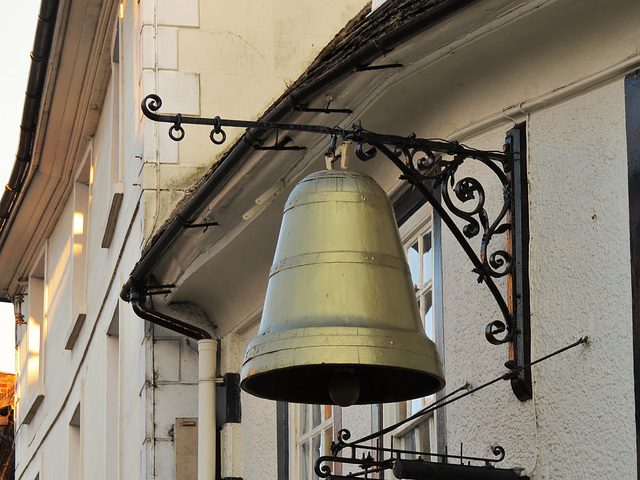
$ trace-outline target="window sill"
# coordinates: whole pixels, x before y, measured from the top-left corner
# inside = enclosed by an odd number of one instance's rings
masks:
[[[44,399],[45,389],[44,385],[39,385],[38,390],[29,403],[23,421],[22,419],[22,424],[30,424],[42,403]]]
[[[74,321],[70,329],[67,334],[67,340],[65,346],[65,350],[72,350],[83,326],[86,319],[86,306],[81,306],[76,313]]]
[[[117,221],[121,207],[123,198],[123,182],[116,182],[114,185],[114,189],[106,225],[101,244],[101,248],[109,248],[113,238]]]

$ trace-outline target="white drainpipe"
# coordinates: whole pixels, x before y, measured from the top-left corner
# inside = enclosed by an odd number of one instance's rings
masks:
[[[210,339],[203,339],[198,341],[199,361],[198,402],[198,480],[214,480],[216,469],[216,394],[215,390],[217,341]]]

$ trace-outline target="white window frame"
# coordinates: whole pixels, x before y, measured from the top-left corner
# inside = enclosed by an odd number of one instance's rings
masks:
[[[93,180],[92,145],[90,144],[77,170],[74,183],[73,202],[73,211],[70,254],[72,270],[72,299],[72,320],[66,335],[65,350],[72,350],[79,335],[86,318],[87,311],[86,296],[86,289],[89,258],[88,252],[89,242],[90,215],[92,195],[91,189]]]
[[[399,229],[405,253],[418,242],[419,248],[418,262],[419,268],[419,284],[416,293],[417,301],[419,298],[421,319],[424,327],[425,319],[424,305],[427,295],[431,295],[430,313],[431,317],[431,326],[426,333],[434,342],[438,343],[439,330],[436,325],[434,310],[437,299],[434,298],[435,256],[435,242],[432,209],[429,204],[425,204],[416,211]],[[417,451],[437,451],[437,428],[434,414],[431,413],[404,424],[389,435],[385,440],[386,445],[393,443],[393,448]],[[414,414],[430,402],[435,401],[435,394],[427,397],[384,405],[383,410],[386,425],[394,424]],[[431,276],[427,279],[422,278],[424,273],[422,262],[423,246],[422,239],[427,232],[431,232],[431,249],[430,264]],[[435,461],[436,457],[423,456],[422,459]]]
[[[330,444],[335,439],[337,423],[336,419],[340,416],[340,407],[328,405],[290,404],[289,409],[290,456],[289,471],[289,478],[300,480],[317,480],[318,478],[314,471],[314,461],[313,442],[314,438],[320,438],[320,449],[318,456],[330,455]],[[313,411],[315,407],[320,407],[321,419],[320,423],[313,427]],[[301,424],[304,414],[306,410],[307,427],[306,431],[302,431]],[[305,444],[309,445],[306,462],[303,462],[302,457]],[[325,419],[325,412],[327,408],[331,409],[331,415]]]

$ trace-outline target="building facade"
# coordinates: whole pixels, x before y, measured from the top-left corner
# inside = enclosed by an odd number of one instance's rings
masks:
[[[640,33],[640,6],[635,1],[567,0],[437,0],[369,2],[259,2],[44,0],[41,11],[16,166],[0,205],[0,296],[21,306],[26,322],[17,328],[16,478],[190,479],[210,467],[220,479],[317,479],[312,466],[345,428],[358,440],[446,399],[455,401],[413,419],[367,444],[433,453],[426,461],[446,454],[495,459],[496,445],[506,453],[495,466],[532,479],[639,478],[636,391],[640,370],[634,363],[638,343],[636,173],[640,160]],[[487,342],[485,327],[502,318],[502,311],[452,231],[464,231],[471,249],[482,250],[482,234],[471,234],[469,217],[452,215],[453,229],[438,209],[423,200],[382,153],[364,163],[351,151],[350,168],[370,175],[388,193],[394,208],[425,330],[438,346],[447,384],[438,394],[401,403],[342,407],[273,402],[240,391],[239,381],[247,345],[256,337],[285,201],[298,180],[324,167],[330,136],[303,131],[189,125],[189,117],[237,119],[363,129],[387,134],[454,141],[484,152],[501,152],[506,141],[520,156],[523,191],[517,196],[524,222],[522,257],[514,258],[524,283],[515,292],[504,276],[494,280],[503,298],[515,296],[527,323],[518,332],[527,363],[574,344],[573,348],[526,369],[525,392],[510,379],[513,343]],[[436,200],[453,212],[481,202],[491,221],[499,217],[505,187],[485,163],[466,161],[437,191]],[[139,105],[149,93],[162,98],[158,113],[181,114],[184,122],[163,123],[145,117]],[[491,247],[496,270],[504,267],[510,225]],[[359,466],[328,462],[333,474],[352,474]],[[201,396],[210,382],[218,398]],[[387,468],[378,478],[395,478]]]

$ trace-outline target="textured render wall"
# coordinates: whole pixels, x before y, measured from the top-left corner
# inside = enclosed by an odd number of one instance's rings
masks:
[[[246,479],[257,478],[276,478],[277,472],[276,402],[255,397],[241,392],[242,421],[238,424],[227,424],[223,426],[221,438],[222,460],[222,477],[241,477]],[[247,345],[257,334],[258,324],[256,323],[250,327],[228,335],[222,339],[222,354],[221,373],[240,373]]]
[[[616,82],[531,117],[530,146],[532,325],[534,332],[533,353],[537,356],[588,333],[591,338],[591,345],[556,360],[544,363],[534,371],[536,396],[538,453],[537,478],[633,478],[636,472],[633,380],[626,146],[623,78]]]
[[[319,52],[349,20],[365,6],[365,0],[337,0],[299,3],[293,0],[275,2],[237,1],[215,2],[192,0],[142,0],[141,5],[141,22],[140,40],[142,72],[140,94],[158,93],[163,100],[162,112],[201,116],[220,116],[228,118],[253,119],[259,117],[306,68]],[[204,174],[242,133],[243,129],[228,129],[226,145],[216,146],[209,141],[209,128],[186,127],[188,141],[177,143],[167,137],[168,126],[144,120],[144,175],[145,235],[146,239],[164,222],[188,189]]]
[[[632,478],[635,474],[635,444],[627,188],[623,84],[622,79],[531,115],[528,121],[528,158],[531,230],[530,261],[532,328],[532,359],[539,358],[588,334],[592,344],[566,352],[533,368],[534,399],[521,404],[514,396],[508,382],[501,382],[447,407],[447,438],[450,452],[462,446],[467,454],[488,455],[490,445],[501,444],[507,451],[506,467],[523,467],[533,479],[572,478]],[[443,249],[445,337],[445,366],[449,391],[469,381],[474,387],[503,373],[507,347],[487,344],[481,331],[486,323],[501,316],[483,284],[476,286],[469,261],[461,253],[453,237],[444,228]],[[463,141],[478,148],[496,149],[502,142],[509,126]]]
[[[477,277],[472,271],[472,264],[448,229],[443,224],[442,231],[443,270],[444,364],[448,393],[468,383],[476,387],[505,373],[504,363],[508,358],[507,345],[495,346],[488,343],[484,335],[484,327],[492,321],[502,319],[502,314],[486,286],[477,282]],[[502,381],[446,407],[447,444],[449,452],[459,453],[461,448],[466,455],[492,458],[490,446],[501,445],[506,449],[506,467],[528,467],[535,462],[535,409],[532,402],[521,403],[514,395],[508,382]],[[494,218],[501,205],[501,191],[492,174],[485,167],[475,167],[460,171],[456,176],[456,181],[469,174],[481,181],[486,191],[486,205],[490,218]],[[498,150],[504,142],[505,132],[511,127],[505,126],[483,135],[463,140],[467,144],[479,149]],[[504,248],[504,240],[499,237],[492,242],[494,249]],[[476,252],[480,251],[480,238],[475,238],[471,242]],[[504,281],[496,281],[498,285],[506,292]],[[465,224],[459,220],[458,224],[461,228]]]

